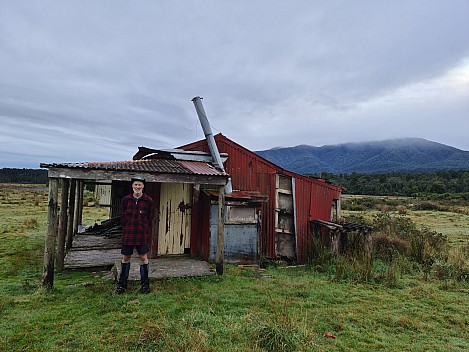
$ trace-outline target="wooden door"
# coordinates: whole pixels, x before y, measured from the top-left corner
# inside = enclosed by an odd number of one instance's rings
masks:
[[[190,253],[190,232],[191,228],[192,198],[192,184],[165,183],[161,184],[160,203],[159,221],[158,242],[158,255],[180,254]]]

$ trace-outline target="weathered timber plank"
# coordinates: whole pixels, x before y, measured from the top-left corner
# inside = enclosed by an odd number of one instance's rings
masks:
[[[97,249],[112,249],[121,248],[122,241],[121,237],[111,238],[107,238],[102,236],[90,235],[85,235],[79,234],[75,236],[73,243],[72,251],[79,251]]]
[[[187,277],[206,276],[215,274],[210,268],[210,263],[198,259],[184,256],[169,256],[165,257],[159,257],[155,259],[149,259],[149,277],[155,279],[164,278]],[[131,267],[129,275],[129,280],[140,280],[140,275],[139,271],[140,263],[138,258],[133,258],[131,262]],[[117,275],[120,275],[120,260],[118,260],[114,269],[112,270],[117,270]],[[113,275],[109,275],[110,278]]]
[[[65,269],[74,269],[85,268],[113,266],[116,260],[120,260],[122,256],[118,247],[114,249],[98,249],[78,251],[70,251],[65,258],[64,265]]]

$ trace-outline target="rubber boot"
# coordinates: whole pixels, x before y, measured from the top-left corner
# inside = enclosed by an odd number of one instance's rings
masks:
[[[151,293],[150,292],[150,288],[149,271],[148,264],[141,264],[140,266],[141,286],[141,292],[145,294]]]
[[[127,288],[128,279],[129,275],[130,267],[130,262],[126,262],[128,263],[121,263],[121,271],[120,276],[118,281],[118,285],[116,291],[117,294],[121,294],[125,292]]]

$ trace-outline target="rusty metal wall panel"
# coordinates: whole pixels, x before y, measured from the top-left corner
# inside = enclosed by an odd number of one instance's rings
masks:
[[[259,240],[259,249],[260,255],[270,258],[274,258],[276,254],[275,225],[276,195],[276,177],[277,171],[274,165],[271,164],[254,153],[224,138],[219,137],[216,139],[219,146],[219,150],[228,154],[225,170],[232,177],[233,189],[239,190],[256,191],[269,197],[268,201],[262,204],[260,211],[261,213],[261,232]]]
[[[209,260],[210,217],[209,218],[210,210],[210,200],[208,196],[198,188],[193,188],[193,200],[192,217],[191,221],[192,225],[191,232],[191,256],[195,257],[199,257],[204,260]]]
[[[297,242],[297,261],[303,264],[305,257],[307,248],[309,248],[310,237],[309,230],[309,224],[311,205],[311,197],[312,183],[301,179],[295,179],[295,215],[296,225],[295,229]]]
[[[245,262],[256,262],[258,257],[257,253],[258,243],[257,223],[227,223],[225,218],[224,253],[226,263]],[[218,224],[218,204],[212,204],[210,211],[210,261],[214,262],[216,257]]]
[[[339,195],[335,192],[325,185],[321,183],[313,184],[313,191],[311,194],[311,204],[312,202],[311,215],[310,220],[317,219],[325,221],[331,221],[331,213],[333,205],[334,199],[338,199]]]
[[[295,179],[296,221],[297,247],[298,262],[304,262],[308,253],[308,249],[311,248],[312,240],[310,232],[310,226],[309,222],[314,219],[330,221],[333,204],[335,199],[340,199],[341,191],[340,187],[330,185],[320,180],[299,177]]]
[[[185,254],[190,248],[192,193],[192,185],[188,184],[175,184],[165,183],[161,185],[160,198],[160,215],[158,237],[158,254],[164,255],[167,254]]]

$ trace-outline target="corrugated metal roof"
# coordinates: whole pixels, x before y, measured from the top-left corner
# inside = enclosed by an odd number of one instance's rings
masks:
[[[44,163],[40,165],[43,168],[60,168],[83,169],[96,170],[119,171],[131,171],[155,173],[184,174],[191,174],[213,176],[226,176],[227,174],[216,169],[211,165],[205,162],[177,160],[157,159],[147,159],[143,160],[118,161],[114,162],[96,162],[74,163],[56,163],[48,164]]]
[[[196,161],[178,160],[179,163],[183,166],[190,170],[195,174],[210,175],[228,175],[224,172],[220,171],[213,166],[204,162]]]

